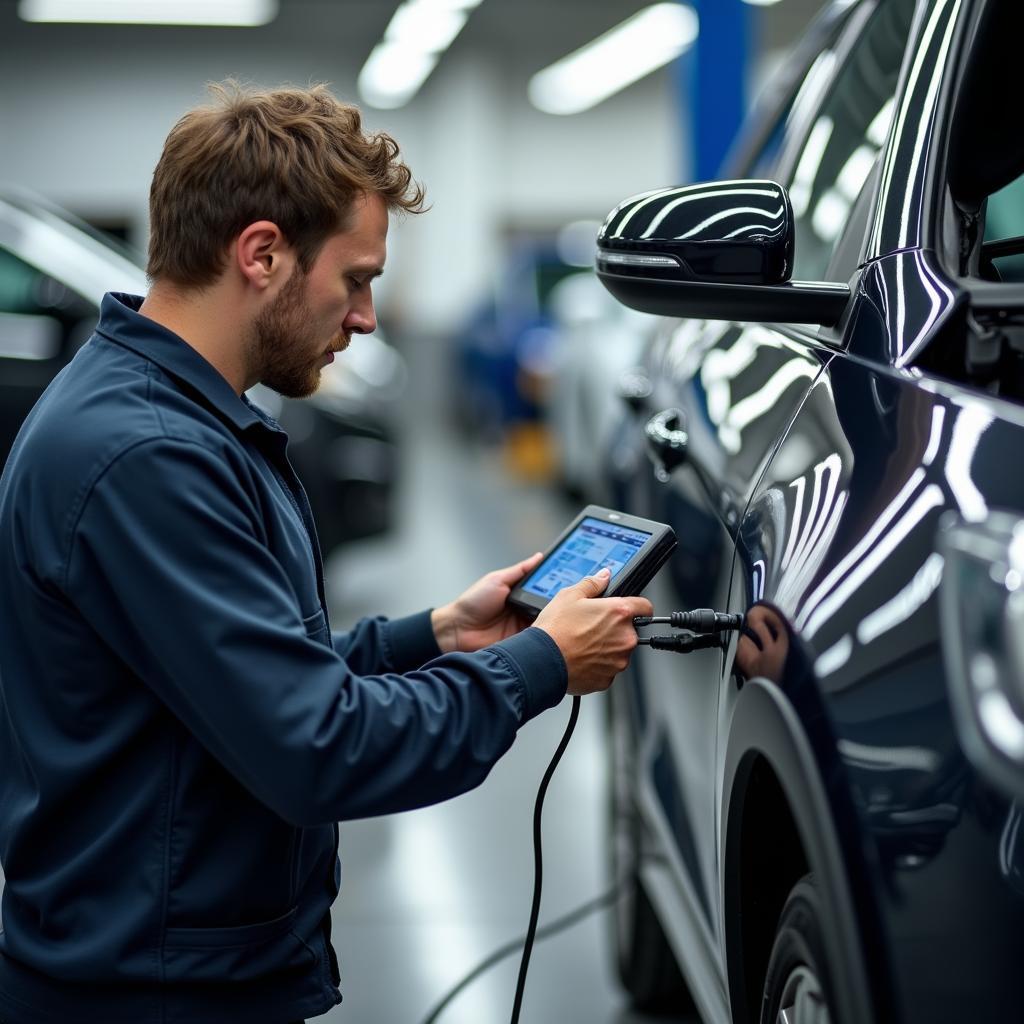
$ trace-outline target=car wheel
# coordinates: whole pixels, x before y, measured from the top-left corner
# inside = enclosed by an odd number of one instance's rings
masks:
[[[618,976],[636,1008],[648,1012],[681,1012],[694,1010],[694,1005],[673,953],[640,880],[639,871],[643,841],[642,823],[633,794],[636,775],[635,735],[629,716],[629,680],[621,680],[611,691],[609,703],[609,730],[611,742],[609,840],[611,875],[620,882],[613,906],[613,938]]]
[[[823,937],[821,905],[817,888],[811,875],[806,875],[793,887],[783,908],[769,960],[762,1001],[761,1024],[829,1024],[837,1018],[832,1009],[830,978]]]

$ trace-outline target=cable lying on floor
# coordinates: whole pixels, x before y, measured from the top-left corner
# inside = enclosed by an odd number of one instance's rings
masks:
[[[523,948],[527,935],[521,935],[499,947],[459,980],[456,985],[449,989],[423,1020],[421,1024],[436,1024],[444,1010],[475,980],[502,961]],[[568,929],[592,914],[613,904],[620,891],[620,882],[602,894],[580,905],[536,930],[535,941],[541,941]]]
[[[570,716],[565,731],[540,784],[534,810],[533,829],[534,857],[535,861],[534,888],[529,924],[524,944],[511,1020],[511,1024],[517,1024],[524,994],[526,977],[538,922],[542,887],[542,849],[541,818],[544,798],[552,776],[572,736],[580,712],[580,696],[573,696]]]
[[[521,948],[522,953],[512,1017],[513,1024],[518,1021],[525,989],[525,981],[534,941],[549,937],[573,925],[590,914],[611,904],[622,887],[619,882],[603,894],[583,904],[539,929],[538,923],[542,883],[542,867],[541,818],[544,800],[549,783],[573,733],[579,715],[580,697],[574,696],[567,726],[541,781],[534,807],[533,831],[535,866],[533,896],[527,933],[501,946],[468,973],[446,993],[423,1020],[421,1024],[435,1024],[442,1013],[461,992],[479,976]]]

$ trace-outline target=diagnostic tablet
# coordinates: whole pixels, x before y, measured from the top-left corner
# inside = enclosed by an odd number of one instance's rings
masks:
[[[602,596],[631,596],[639,594],[665,562],[678,543],[673,530],[667,525],[590,504],[573,520],[548,551],[539,566],[510,593],[509,603],[535,616],[563,588],[571,585],[607,566],[612,575]]]

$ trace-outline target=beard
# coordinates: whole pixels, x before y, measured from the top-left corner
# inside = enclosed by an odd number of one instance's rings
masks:
[[[320,385],[321,361],[328,347],[338,349],[345,347],[348,339],[341,333],[329,341],[318,340],[318,333],[309,318],[306,277],[298,266],[274,304],[263,310],[252,323],[249,351],[253,366],[260,382],[286,398],[305,398],[314,393]]]

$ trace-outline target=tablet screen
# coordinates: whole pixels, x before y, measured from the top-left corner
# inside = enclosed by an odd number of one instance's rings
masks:
[[[524,591],[549,599],[566,586],[572,586],[585,576],[592,575],[605,566],[611,570],[613,579],[651,537],[650,533],[610,523],[587,516],[535,571],[523,586]]]

